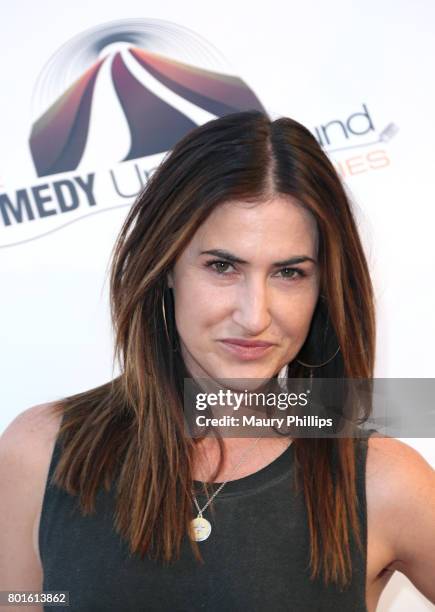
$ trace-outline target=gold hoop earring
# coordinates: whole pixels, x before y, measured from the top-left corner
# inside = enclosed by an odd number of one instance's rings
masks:
[[[167,322],[165,305],[164,298],[164,294],[163,292],[161,301],[162,307],[162,312],[165,330],[167,339],[169,344],[174,352],[175,352],[179,349],[176,347],[172,347],[172,342],[171,338],[169,334]]]
[[[318,368],[322,367],[326,365],[334,359],[340,350],[340,344],[338,347],[333,355],[327,360],[322,363],[318,364],[309,364],[301,361],[297,359],[295,361],[303,366],[311,369],[310,374],[311,379],[313,375],[312,368]],[[323,301],[327,305],[327,299],[324,294],[320,294],[319,299]],[[327,318],[325,330],[324,334],[326,334],[326,330],[328,329],[329,323],[329,315]]]
[[[320,364],[316,365],[312,364],[308,364],[299,360],[294,360],[301,365],[310,369],[309,378],[309,382],[310,380],[309,386],[310,392],[312,391],[313,379],[314,379],[313,372],[313,368],[317,368],[322,367],[327,364],[331,361],[333,360],[340,350],[340,344],[333,355],[333,356],[326,361]]]
[[[337,355],[340,350],[340,344],[337,349],[330,359],[322,363],[317,365],[313,364],[309,364],[299,361],[301,360],[296,359],[296,362],[305,367],[311,368],[315,368],[322,367],[329,363]]]

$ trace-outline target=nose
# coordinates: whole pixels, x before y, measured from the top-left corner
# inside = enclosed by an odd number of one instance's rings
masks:
[[[237,303],[233,313],[233,320],[247,335],[258,336],[269,327],[272,319],[270,311],[271,301],[270,290],[265,282],[259,280],[247,283],[240,287],[240,290],[237,296]]]

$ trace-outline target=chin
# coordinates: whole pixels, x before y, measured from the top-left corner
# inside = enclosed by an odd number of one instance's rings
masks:
[[[255,388],[261,384],[265,380],[273,377],[275,369],[271,366],[255,364],[247,365],[242,366],[226,365],[219,369],[219,372],[216,371],[212,373],[213,378],[222,380],[231,379],[231,387],[243,389],[248,388]]]

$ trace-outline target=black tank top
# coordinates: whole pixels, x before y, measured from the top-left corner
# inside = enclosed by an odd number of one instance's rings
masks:
[[[309,578],[309,533],[302,493],[295,493],[293,485],[294,451],[293,443],[273,462],[249,476],[228,482],[213,501],[214,515],[208,507],[203,516],[212,523],[212,531],[208,539],[198,544],[206,564],[200,566],[193,556],[188,539],[184,540],[180,559],[173,564],[164,566],[156,561],[129,554],[128,543],[113,528],[114,487],[108,492],[100,487],[96,500],[96,513],[85,517],[78,510],[77,499],[50,482],[60,454],[59,439],[54,445],[42,506],[39,533],[39,545],[44,576],[43,591],[69,591],[70,608],[71,612],[96,612],[100,611],[133,612],[149,611],[170,612],[239,612],[328,612],[366,612],[365,594],[367,533],[365,471],[368,436],[375,430],[369,430],[357,442],[357,487],[364,553],[360,553],[352,537],[351,544],[353,578],[350,586],[342,592],[335,586],[325,587],[320,578],[312,582]],[[198,504],[203,507],[208,498],[197,494]],[[195,481],[195,489],[199,490],[201,484]],[[220,483],[213,483],[212,492]]]

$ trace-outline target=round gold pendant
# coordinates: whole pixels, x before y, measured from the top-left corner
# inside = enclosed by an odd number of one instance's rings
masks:
[[[198,542],[206,540],[209,536],[211,532],[211,525],[208,520],[202,517],[197,517],[191,521],[191,538]]]

